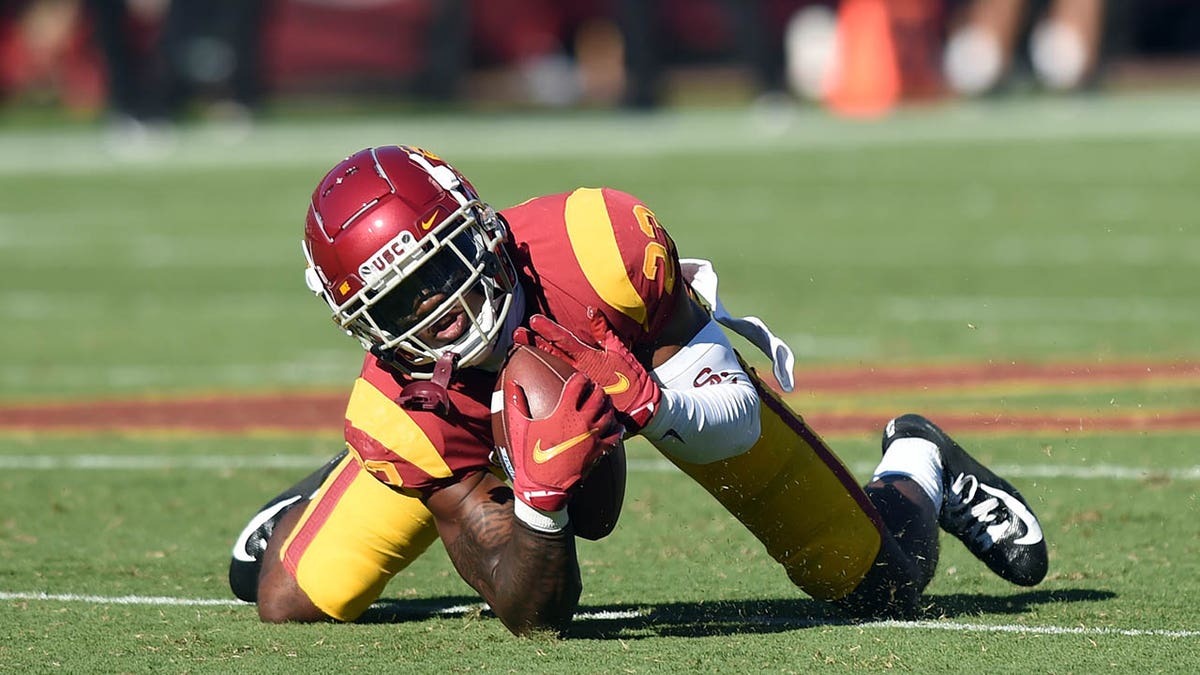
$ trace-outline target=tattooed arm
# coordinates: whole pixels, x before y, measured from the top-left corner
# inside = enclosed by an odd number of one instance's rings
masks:
[[[513,514],[513,496],[510,488],[490,473],[476,473],[455,484],[432,493],[425,502],[435,517],[440,536],[457,571],[482,597],[510,631],[518,635],[541,629],[564,631],[574,614],[582,588],[572,526],[555,533],[538,532],[521,523]]]

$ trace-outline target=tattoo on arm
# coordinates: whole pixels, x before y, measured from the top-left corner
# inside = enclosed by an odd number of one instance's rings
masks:
[[[451,560],[462,577],[477,590],[508,629],[517,635],[540,629],[564,630],[569,623],[577,606],[582,588],[572,526],[559,533],[544,533],[533,530],[514,518],[511,490],[492,475],[486,474],[475,482],[461,499],[445,500],[446,504],[431,498],[430,508],[438,519],[438,525]]]

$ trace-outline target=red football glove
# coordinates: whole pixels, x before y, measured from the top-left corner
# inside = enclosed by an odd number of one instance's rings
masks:
[[[559,356],[597,383],[611,397],[619,419],[629,434],[634,434],[641,430],[654,415],[661,397],[661,390],[625,344],[616,336],[602,313],[590,307],[587,311],[594,343],[588,343],[544,315],[538,314],[531,317],[529,329],[518,328],[514,334],[515,340]]]
[[[585,376],[576,373],[565,382],[561,398],[553,411],[544,418],[532,419],[525,393],[515,381],[509,379],[504,385],[505,406],[503,410],[510,448],[505,449],[513,475],[513,491],[515,496],[536,509],[547,511],[557,511],[566,508],[571,493],[599,460],[620,442],[623,430],[617,420],[610,399]]]

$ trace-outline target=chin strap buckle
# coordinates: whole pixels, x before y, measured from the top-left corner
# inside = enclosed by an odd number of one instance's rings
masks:
[[[458,356],[455,352],[445,352],[436,362],[431,380],[413,381],[403,388],[396,400],[404,409],[417,411],[430,412],[444,416],[449,410],[448,388]]]

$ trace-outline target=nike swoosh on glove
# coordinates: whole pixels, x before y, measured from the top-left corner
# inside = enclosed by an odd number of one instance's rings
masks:
[[[587,311],[593,342],[586,342],[564,327],[544,315],[538,314],[531,317],[529,329],[518,328],[513,336],[517,342],[541,349],[562,358],[601,386],[612,399],[620,420],[629,435],[636,434],[651,420],[661,399],[661,389],[623,341],[615,335],[603,314],[590,306]]]
[[[532,418],[524,390],[513,379],[504,383],[505,406],[503,410],[508,436],[508,448],[502,447],[512,468],[513,490],[516,497],[532,507],[545,511],[559,511],[567,507],[571,494],[597,462],[621,441],[623,430],[616,417],[609,397],[582,373],[575,373],[565,382],[559,402],[549,415],[536,419]]]

